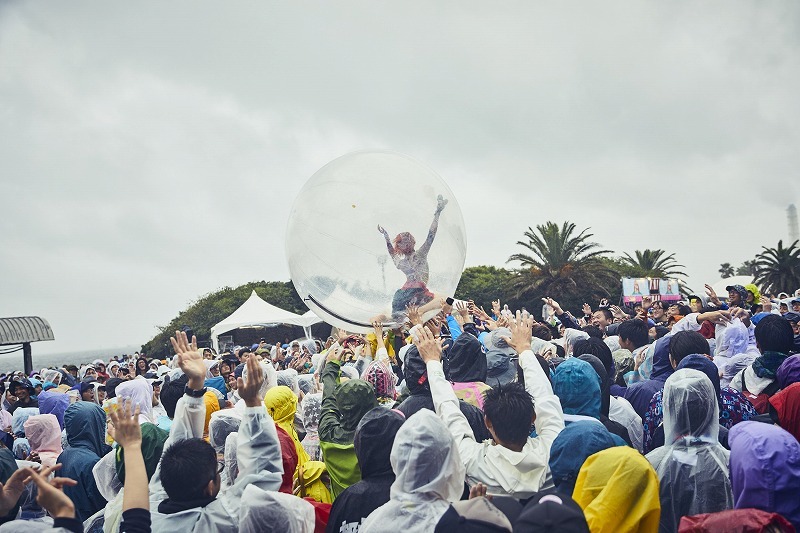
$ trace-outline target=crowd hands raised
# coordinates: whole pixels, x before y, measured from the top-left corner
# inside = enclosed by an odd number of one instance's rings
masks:
[[[263,343],[218,356],[178,331],[172,341],[174,356],[170,361],[136,361],[132,368],[115,364],[40,372],[42,380],[14,376],[3,402],[4,447],[0,451],[0,513],[4,516],[0,531],[289,531],[293,532],[496,531],[794,531],[800,524],[800,366],[798,309],[787,309],[745,287],[732,286],[725,303],[712,291],[674,304],[649,298],[632,307],[587,303],[575,314],[565,311],[554,298],[543,298],[536,315],[493,302],[489,312],[468,301],[443,300],[435,317],[409,306],[406,323],[390,330],[377,321],[367,336],[337,330],[325,343],[313,340],[273,346]]]

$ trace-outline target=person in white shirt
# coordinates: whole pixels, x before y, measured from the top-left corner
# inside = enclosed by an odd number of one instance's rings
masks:
[[[548,379],[530,348],[533,319],[517,313],[516,322],[511,327],[511,337],[505,340],[519,355],[519,364],[523,371],[525,385],[516,382],[487,392],[484,405],[485,423],[494,441],[476,442],[469,424],[459,408],[458,400],[450,384],[445,377],[441,362],[442,341],[425,328],[419,328],[412,336],[421,356],[426,363],[428,378],[436,412],[446,425],[457,444],[460,456],[466,468],[466,480],[470,486],[481,483],[487,486],[487,493],[493,495],[507,495],[521,499],[528,498],[543,487],[548,473],[548,463],[551,445],[564,426],[563,414],[559,398],[554,394]],[[530,437],[531,424],[535,425],[536,437]]]

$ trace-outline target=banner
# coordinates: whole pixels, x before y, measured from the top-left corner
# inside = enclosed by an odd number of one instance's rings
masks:
[[[623,303],[629,304],[641,302],[644,296],[648,296],[654,301],[658,300],[667,301],[677,301],[681,299],[679,282],[675,279],[651,278],[622,278]]]

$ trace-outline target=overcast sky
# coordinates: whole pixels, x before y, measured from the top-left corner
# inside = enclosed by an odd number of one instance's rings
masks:
[[[71,2],[4,1],[0,8],[0,316],[41,315],[49,320],[58,340],[35,346],[39,353],[142,344],[197,297],[221,287],[256,280],[288,280],[283,239],[291,203],[304,182],[323,164],[354,149],[385,148],[406,153],[435,169],[452,187],[464,213],[468,238],[467,265],[504,265],[527,226],[568,219],[594,231],[596,241],[617,252],[656,247],[675,252],[691,276],[690,286],[717,280],[719,262],[738,264],[787,235],[785,207],[798,199],[800,154],[800,5],[796,2],[407,2]]]

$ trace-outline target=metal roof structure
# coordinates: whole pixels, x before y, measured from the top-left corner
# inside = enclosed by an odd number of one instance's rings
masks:
[[[21,344],[40,341],[49,341],[54,340],[54,335],[52,329],[47,321],[43,318],[32,316],[22,317],[0,318],[0,345],[8,345]]]

